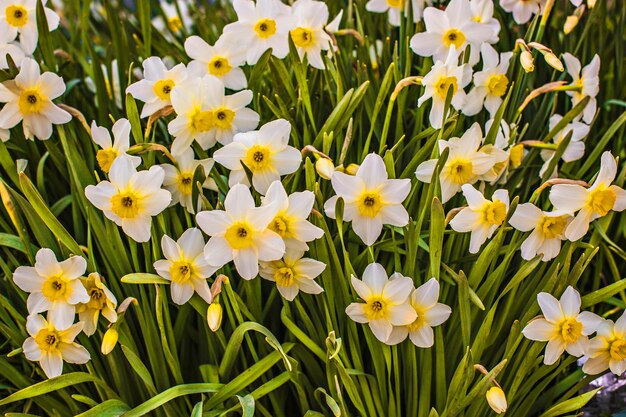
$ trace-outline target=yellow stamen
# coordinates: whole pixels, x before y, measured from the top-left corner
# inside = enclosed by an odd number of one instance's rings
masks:
[[[490,225],[494,225],[498,226],[502,224],[506,217],[506,210],[507,212],[506,204],[498,200],[494,200],[493,202],[489,202],[485,203],[481,209],[482,215],[482,221]]]
[[[184,260],[179,260],[172,263],[169,270],[172,282],[179,283],[184,283],[188,282],[193,275],[193,266],[188,261]]]
[[[364,308],[365,311],[365,315],[369,321],[371,321],[387,317],[387,309],[386,302],[382,298],[376,297],[367,301],[367,302]]]
[[[552,239],[561,236],[567,224],[567,220],[565,216],[555,217],[543,216],[539,224],[539,228],[543,234],[547,239]]]
[[[27,89],[20,92],[18,103],[19,111],[24,115],[35,113],[39,113],[44,103],[45,99],[40,93],[39,89],[35,88]]]
[[[312,30],[308,28],[298,27],[298,28],[291,30],[290,34],[293,41],[296,46],[306,49],[313,45],[315,40],[314,34]]]
[[[448,48],[453,44],[458,51],[464,43],[465,43],[466,39],[465,35],[459,30],[455,28],[451,28],[445,32],[442,39],[444,43]]]
[[[235,112],[228,108],[224,107],[217,108],[213,112],[213,122],[216,127],[220,129],[231,129],[233,121],[235,117]]]
[[[227,74],[232,68],[229,61],[226,57],[218,56],[214,56],[208,64],[208,70],[211,75],[219,76],[223,76]]]
[[[600,185],[590,193],[587,202],[587,206],[595,213],[601,216],[605,216],[614,207],[617,197],[614,191],[607,187]]]
[[[213,112],[209,111],[203,111],[198,108],[190,115],[190,124],[192,129],[199,132],[204,132],[209,130],[214,127]]]
[[[172,80],[159,80],[154,84],[153,89],[154,92],[160,100],[170,100],[170,95],[173,88],[175,84]]]
[[[276,33],[276,23],[274,19],[265,18],[257,21],[254,27],[254,30],[258,37],[266,39],[272,36]]]
[[[268,228],[284,238],[287,237],[291,234],[289,228],[290,223],[291,223],[289,218],[285,216],[281,215],[277,215],[269,224]]]
[[[56,351],[62,339],[60,333],[52,328],[44,328],[39,330],[36,336],[34,337],[35,341],[41,350],[47,352],[52,352]]]
[[[5,10],[5,17],[8,24],[15,27],[22,27],[26,25],[28,21],[28,10],[21,5],[14,4],[9,6]]]
[[[461,158],[455,158],[448,163],[448,174],[450,179],[452,183],[457,184],[464,184],[468,183],[473,176],[473,165],[471,161],[467,159]]]
[[[233,224],[227,229],[225,234],[225,238],[231,247],[236,250],[245,249],[249,247],[253,244],[253,240],[254,232],[252,228],[248,223],[244,221],[240,221]]]
[[[575,319],[570,317],[564,319],[559,323],[558,330],[559,335],[566,344],[570,344],[576,342],[582,335],[582,331],[583,327],[582,323]]]
[[[437,80],[434,85],[435,90],[438,96],[443,100],[445,100],[449,89],[452,88],[452,93],[453,97],[458,91],[458,87],[457,78],[454,76],[440,76]]]
[[[137,217],[141,210],[141,199],[134,193],[130,191],[125,192],[121,192],[113,196],[111,199],[112,206],[111,209],[116,215],[123,219],[126,218],[133,218]]]
[[[620,361],[626,359],[626,340],[614,340],[610,345],[609,352],[611,359],[616,361]]]
[[[508,86],[509,81],[505,74],[496,74],[491,76],[490,76],[487,83],[487,87],[489,94],[495,96],[500,97],[504,95]]]
[[[61,276],[51,276],[46,279],[43,284],[42,289],[42,295],[52,302],[60,300],[62,301],[65,300],[70,296],[72,291],[66,279]]]
[[[97,151],[96,156],[97,161],[99,165],[103,172],[108,173],[115,159],[118,157],[119,153],[118,151],[112,148],[102,149]]]
[[[378,215],[378,214],[383,207],[383,203],[381,195],[378,191],[365,191],[358,197],[357,202],[357,208],[361,216],[368,217],[372,218]]]
[[[192,194],[192,190],[193,172],[189,171],[180,172],[177,178],[177,185],[179,190],[183,195],[187,196]]]
[[[276,284],[284,287],[288,287],[292,286],[295,282],[295,274],[292,268],[286,267],[282,267],[275,272],[274,277]]]
[[[271,152],[269,146],[259,145],[254,145],[249,148],[244,159],[244,164],[252,171],[262,170],[270,166],[271,160]]]

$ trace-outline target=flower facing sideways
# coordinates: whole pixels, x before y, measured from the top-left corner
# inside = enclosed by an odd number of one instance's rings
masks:
[[[530,321],[522,331],[526,338],[536,341],[547,341],[544,359],[544,365],[553,365],[565,351],[574,356],[579,357],[585,353],[589,343],[588,336],[597,330],[603,319],[592,312],[580,312],[581,300],[580,295],[573,287],[568,286],[559,301],[548,293],[542,292],[536,296],[543,315]]]
[[[331,39],[324,29],[329,17],[329,13],[327,5],[323,1],[307,0],[297,0],[292,7],[292,15],[294,18],[293,28],[290,32],[291,38],[297,50],[299,56],[301,60],[306,56],[310,65],[321,70],[326,69],[322,57],[321,52],[330,49]]]
[[[221,80],[226,88],[233,90],[240,90],[246,88],[247,82],[245,74],[240,67],[245,63],[246,53],[238,44],[239,40],[237,36],[233,34],[227,35],[223,33],[213,46],[210,45],[198,36],[190,36],[185,42],[185,50],[188,56],[193,59],[188,66],[189,75],[201,77],[209,74]]]
[[[322,273],[326,266],[323,262],[308,258],[303,258],[304,252],[292,249],[287,249],[283,257],[283,259],[269,262],[260,262],[260,275],[265,279],[275,282],[279,292],[286,300],[291,301],[295,298],[299,291],[310,294],[318,294],[323,292],[323,288],[313,280]]]
[[[567,125],[560,131],[554,135],[552,140],[557,147],[567,136],[571,131],[572,135],[571,138],[561,157],[564,162],[570,162],[578,160],[584,156],[585,148],[584,139],[589,133],[591,127],[579,121],[573,121]],[[548,168],[553,157],[556,151],[549,149],[543,149],[540,154],[542,159],[545,161],[540,170],[539,176],[542,177]],[[562,116],[555,114],[549,119],[549,129],[552,130],[561,121]],[[551,177],[557,177],[557,168],[556,165]]]
[[[117,314],[115,309],[117,304],[116,298],[113,294],[103,283],[98,273],[92,273],[86,278],[80,278],[91,300],[86,303],[82,303],[77,306],[77,312],[79,315],[79,321],[84,322],[83,332],[88,336],[93,335],[96,330],[100,313],[111,323],[117,322]]]
[[[513,14],[513,17],[516,23],[523,24],[528,22],[534,14],[538,14],[544,7],[546,0],[501,0],[500,5],[504,10]]]
[[[503,101],[502,97],[506,94],[509,83],[509,80],[506,75],[508,70],[510,60],[513,55],[513,52],[506,52],[499,55],[493,47],[486,43],[481,44],[481,53],[483,61],[483,70],[475,73],[473,77],[474,81],[474,86],[467,96],[467,104],[464,109],[464,113],[468,115],[475,115],[482,109],[483,105],[493,117]]]
[[[96,159],[103,172],[108,173],[113,163],[117,158],[122,156],[130,159],[135,167],[138,167],[141,162],[141,157],[129,155],[127,153],[130,145],[130,137],[131,127],[130,122],[126,119],[122,118],[115,122],[112,129],[114,139],[112,142],[110,133],[106,128],[98,126],[94,120],[91,125],[91,134],[94,142],[102,148],[96,152]]]
[[[59,263],[52,249],[42,248],[37,253],[34,267],[21,266],[16,269],[13,275],[13,279],[17,286],[24,291],[30,293],[26,303],[30,315],[48,311],[48,320],[56,326],[67,328],[73,323],[77,304],[89,302],[90,298],[79,278],[84,274],[87,266],[85,259],[79,256],[73,256]]]
[[[90,360],[90,354],[85,348],[73,341],[83,328],[83,323],[81,322],[71,325],[63,326],[46,321],[40,314],[27,316],[26,327],[30,337],[25,340],[23,346],[23,350],[27,359],[33,361],[38,361],[47,377],[52,378],[61,375],[64,361],[69,363],[78,364],[84,364]]]
[[[359,323],[368,323],[370,328],[377,339],[384,343],[389,339],[394,326],[408,326],[418,318],[415,310],[407,301],[410,293],[413,288],[413,281],[409,278],[395,272],[389,279],[384,268],[379,263],[373,263],[368,265],[363,273],[363,279],[359,280],[355,276],[351,277],[352,286],[357,294],[365,302],[361,303],[351,303],[346,309],[346,314],[353,320]]]
[[[589,346],[586,354],[589,358],[583,366],[583,372],[592,375],[602,373],[608,369],[616,375],[622,375],[626,370],[626,313],[625,311],[615,323],[610,320],[605,320],[598,328],[596,337],[590,340]]]
[[[591,123],[596,112],[597,106],[597,102],[596,97],[599,92],[599,82],[600,59],[597,54],[593,57],[592,61],[581,70],[581,64],[579,60],[569,53],[564,53],[563,58],[568,73],[572,78],[572,85],[577,86],[579,89],[575,91],[567,91],[567,94],[571,96],[572,105],[578,104],[584,97],[589,96],[590,100],[582,114],[582,121],[588,124]]]

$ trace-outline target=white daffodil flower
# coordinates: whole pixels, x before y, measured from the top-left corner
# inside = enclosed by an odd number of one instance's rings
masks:
[[[81,281],[90,298],[87,303],[78,304],[76,310],[79,316],[79,321],[84,324],[83,331],[87,336],[93,335],[97,328],[98,320],[101,313],[111,324],[117,321],[117,313],[115,309],[117,305],[117,300],[113,293],[104,285],[98,273],[91,273],[87,278],[81,278]]]
[[[268,228],[278,234],[284,241],[286,248],[304,252],[310,249],[306,243],[320,238],[324,235],[323,230],[316,226],[310,223],[307,219],[312,210],[315,199],[315,195],[310,191],[296,192],[288,195],[280,181],[274,181],[269,187],[265,196],[262,200],[262,206],[273,205],[278,206],[278,212],[275,217],[269,224]]]
[[[561,157],[564,162],[570,162],[578,160],[584,156],[585,146],[583,140],[589,133],[591,127],[579,121],[573,121],[567,125],[552,138],[553,143],[558,146],[567,135],[572,131],[572,136],[569,143]],[[547,149],[543,149],[540,154],[542,159],[545,161],[540,170],[539,176],[542,177],[548,168],[556,150]],[[563,117],[556,114],[549,119],[549,129],[552,130]],[[556,177],[558,170],[556,165],[551,177]]]
[[[451,228],[458,232],[471,232],[469,251],[473,254],[477,253],[484,242],[488,239],[492,237],[497,228],[501,226],[506,218],[509,205],[509,198],[508,191],[504,189],[497,190],[493,193],[492,200],[487,200],[482,193],[469,184],[463,184],[462,190],[468,204],[468,207],[463,208],[450,222]]]
[[[233,33],[229,34],[222,34],[213,46],[210,45],[198,36],[190,36],[184,43],[186,54],[193,59],[188,65],[189,75],[201,77],[207,74],[217,77],[222,81],[225,87],[234,90],[241,90],[247,87],[247,82],[246,77],[243,71],[240,67],[245,63],[246,57],[246,52],[239,43],[238,35]]]
[[[282,118],[261,126],[260,130],[243,133],[239,133],[234,136],[233,142],[216,151],[213,156],[215,161],[230,170],[229,182],[230,186],[240,183],[249,185],[242,163],[252,172],[252,184],[259,193],[265,194],[272,182],[279,180],[281,176],[293,173],[301,166],[302,154],[295,148],[288,145],[291,129],[290,123]]]
[[[279,292],[286,300],[291,301],[295,298],[299,291],[309,294],[318,294],[323,292],[323,288],[313,280],[322,273],[327,265],[322,262],[308,258],[303,258],[304,251],[292,249],[287,249],[282,260],[278,260],[269,262],[260,262],[260,274],[262,278],[275,282]]]
[[[541,292],[536,296],[543,315],[531,320],[522,331],[526,338],[536,341],[547,341],[544,359],[544,365],[553,365],[565,351],[576,357],[584,355],[588,347],[589,341],[588,336],[595,332],[603,322],[602,318],[591,312],[580,312],[581,300],[580,295],[573,287],[568,286],[559,301],[549,293]]]
[[[463,89],[468,85],[472,77],[471,68],[468,64],[458,65],[458,58],[455,47],[452,46],[444,63],[438,59],[431,69],[422,79],[422,84],[424,87],[424,93],[418,100],[418,107],[422,106],[426,101],[432,98],[432,104],[429,116],[429,121],[432,127],[438,129],[442,127],[443,122],[445,102],[449,89],[452,89],[453,93],[451,104],[456,110],[462,110],[466,103],[467,96]]]
[[[407,225],[409,220],[409,215],[402,204],[410,192],[411,184],[409,179],[389,179],[383,159],[378,155],[373,153],[366,156],[354,176],[336,170],[330,178],[333,188],[337,195],[332,197],[325,203],[324,208],[327,216],[335,219],[335,209],[337,200],[340,196],[344,202],[343,221],[352,221],[352,227],[355,232],[367,246],[373,245],[381,234],[383,225],[387,224],[398,227],[403,227]]]
[[[616,185],[611,185],[617,175],[617,162],[610,152],[606,151],[602,154],[600,171],[591,187],[585,188],[579,185],[567,184],[557,184],[552,187],[549,197],[556,209],[572,213],[579,211],[575,218],[568,226],[565,231],[565,236],[572,241],[576,241],[582,238],[587,232],[591,221],[604,216],[611,210],[619,212],[626,209],[626,191]]]
[[[38,361],[44,372],[48,378],[52,378],[61,375],[64,361],[73,364],[84,364],[90,360],[90,354],[85,348],[73,341],[83,328],[82,322],[67,326],[59,325],[46,321],[41,315],[37,314],[28,316],[26,322],[26,328],[30,336],[24,342],[22,349],[27,359],[33,361]]]
[[[156,29],[168,39],[173,37],[166,31],[166,27],[173,35],[178,35],[183,32],[184,29],[190,29],[193,22],[190,14],[189,7],[190,2],[186,0],[174,0],[171,4],[166,1],[160,1],[159,3],[165,16],[165,20],[162,15],[158,15],[151,20]],[[178,12],[180,9],[180,16]]]
[[[500,6],[506,11],[513,14],[513,17],[516,23],[521,24],[525,24],[531,19],[533,15],[538,14],[545,7],[546,0],[500,0]]]
[[[387,13],[389,24],[396,27],[400,26],[404,9],[404,16],[408,16],[408,11],[405,7],[406,0],[369,0],[366,6],[366,10],[376,13]],[[418,22],[422,17],[424,6],[433,4],[431,0],[411,0],[413,13],[413,18],[414,22]]]
[[[109,174],[110,181],[102,181],[97,185],[88,185],[85,190],[85,195],[92,204],[103,212],[106,217],[122,228],[127,235],[138,242],[145,242],[150,241],[152,218],[162,212],[169,204],[171,200],[170,192],[161,188],[164,178],[164,170],[158,166],[152,166],[149,170],[137,171],[132,162],[125,157],[115,159],[112,165]]]
[[[563,58],[567,72],[573,78],[572,85],[579,87],[578,91],[567,91],[566,93],[571,96],[572,106],[577,104],[585,97],[589,95],[590,99],[582,114],[582,119],[584,123],[590,124],[594,118],[597,108],[597,102],[596,97],[599,92],[599,85],[600,81],[599,77],[600,63],[600,58],[596,53],[590,63],[581,69],[581,64],[579,60],[569,53],[564,53]]]
[[[322,51],[326,51],[330,49],[331,45],[331,39],[324,29],[329,17],[329,13],[327,5],[323,1],[307,0],[297,0],[292,7],[292,15],[294,19],[293,26],[290,32],[291,39],[296,47],[299,56],[301,60],[306,56],[309,64],[315,68],[322,70],[326,68],[322,58]]]
[[[221,267],[233,260],[237,271],[242,278],[250,280],[258,276],[259,266],[259,260],[267,262],[280,259],[284,255],[285,246],[282,238],[267,227],[276,216],[279,207],[275,205],[256,207],[249,189],[243,183],[232,186],[225,199],[224,204],[225,210],[202,211],[196,215],[197,224],[207,234],[211,236],[204,249],[205,258],[210,265]]]
[[[570,222],[573,218],[569,213],[560,211],[545,212],[541,210],[532,203],[526,203],[518,205],[509,222],[514,228],[523,232],[533,231],[521,245],[521,254],[523,259],[527,260],[531,260],[538,254],[543,255],[542,260],[546,262],[556,257],[559,253],[561,249],[561,241],[566,240],[564,232]]]
[[[183,233],[177,241],[164,234],[161,240],[161,247],[165,258],[155,262],[154,267],[158,274],[171,282],[171,296],[174,303],[182,305],[189,301],[195,292],[209,304],[213,299],[207,280],[218,268],[210,265],[206,260],[203,252],[205,244],[201,231],[197,228],[190,228]]]
[[[114,161],[119,157],[124,157],[129,158],[132,162],[134,167],[138,167],[141,163],[141,157],[126,154],[130,146],[130,140],[131,124],[127,119],[123,118],[115,122],[112,129],[114,139],[112,142],[110,133],[106,128],[98,126],[95,121],[92,121],[91,128],[91,133],[93,141],[102,148],[96,152],[96,159],[103,172],[108,173]]]
[[[394,345],[402,342],[408,337],[414,345],[423,348],[428,348],[433,346],[434,342],[434,336],[433,327],[439,326],[447,320],[451,313],[451,308],[444,304],[438,303],[439,293],[439,282],[434,278],[431,279],[413,291],[408,301],[411,307],[416,311],[417,317],[413,322],[405,326],[395,326],[388,339],[385,343],[389,345]]]
[[[85,259],[79,256],[73,256],[59,263],[52,249],[42,248],[37,253],[34,267],[21,266],[16,269],[13,275],[13,280],[18,287],[29,294],[27,301],[27,307],[30,315],[47,311],[49,321],[62,328],[67,328],[73,323],[77,304],[89,302],[90,298],[82,284],[79,278],[85,273],[87,265]]]
[[[611,372],[618,376],[622,375],[626,370],[626,313],[625,311],[615,323],[610,320],[605,320],[597,329],[597,335],[590,342],[586,354],[590,358],[583,364],[583,372],[592,375],[598,374],[610,369]]]
[[[244,47],[248,65],[255,65],[265,51],[272,48],[272,55],[279,59],[285,58],[289,52],[288,36],[290,30],[293,26],[293,18],[291,14],[291,8],[278,0],[257,0],[255,4],[252,0],[234,0],[233,5],[239,21],[225,25],[223,30],[225,34],[235,35]]]
[[[371,330],[376,338],[384,343],[388,340],[393,330],[393,326],[408,326],[417,319],[417,314],[414,308],[407,302],[413,287],[413,280],[396,272],[389,279],[383,265],[376,263],[371,263],[364,269],[362,281],[352,275],[351,282],[355,291],[364,303],[351,303],[346,309],[346,314],[357,323],[368,323]]]
[[[502,97],[506,94],[509,84],[509,80],[506,75],[508,70],[510,60],[513,55],[513,52],[506,52],[499,55],[493,47],[486,43],[481,44],[481,54],[483,62],[483,67],[482,71],[474,72],[473,81],[474,86],[467,96],[467,103],[463,110],[464,114],[469,115],[475,115],[482,109],[483,105],[493,117],[503,101]]]
[[[448,157],[439,177],[442,195],[442,203],[446,202],[458,192],[463,184],[474,184],[480,176],[486,173],[495,165],[496,161],[492,155],[479,150],[483,140],[481,128],[478,123],[474,123],[461,137],[454,137],[446,141],[439,141],[439,152],[449,147]],[[430,183],[438,160],[432,159],[421,163],[417,168],[416,175],[420,182]]]
[[[36,49],[38,42],[38,30],[36,14],[37,0],[0,0],[0,32],[4,33],[13,40],[19,35],[20,37],[19,41],[27,55],[31,55]],[[60,19],[58,15],[50,8],[44,7],[44,11],[48,27],[51,32],[58,27]],[[43,6],[47,4],[47,0],[42,0]]]
[[[150,57],[143,61],[143,79],[128,86],[126,92],[130,94],[135,98],[145,103],[142,109],[141,118],[148,117],[157,111],[171,104],[170,96],[175,87],[184,81],[187,77],[187,71],[185,65],[181,63],[168,70],[163,60],[158,57]]]
[[[494,5],[493,0],[469,0],[470,8],[472,15],[472,20],[484,26],[488,27],[491,31],[491,37],[486,42],[490,44],[494,44],[498,42],[501,28],[500,22],[493,16],[494,12]]]
[[[62,95],[65,91],[65,84],[62,78],[51,72],[40,73],[40,67],[34,59],[24,58],[21,63],[20,73],[13,79],[0,84],[0,102],[6,103],[0,112],[0,129],[11,129],[23,120],[23,132],[27,139],[37,138],[43,140],[49,139],[52,134],[52,124],[67,124],[72,118],[69,113],[55,105],[52,100]]]

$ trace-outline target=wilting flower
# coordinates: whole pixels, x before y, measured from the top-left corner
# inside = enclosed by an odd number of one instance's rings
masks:
[[[601,373],[608,369],[616,375],[622,375],[626,370],[626,312],[624,312],[620,318],[614,323],[610,320],[605,320],[602,324],[598,326],[596,338],[591,339],[586,354],[589,358],[583,366],[583,372],[593,375]]]
[[[179,305],[183,305],[197,292],[209,305],[213,299],[207,280],[218,268],[210,265],[204,257],[203,251],[205,243],[201,231],[197,228],[190,228],[183,233],[177,241],[164,234],[161,240],[161,248],[166,259],[159,260],[154,263],[154,267],[158,274],[171,282],[171,293],[172,301]]]
[[[509,203],[509,198],[508,191],[504,189],[497,190],[493,193],[492,200],[487,200],[482,193],[469,184],[464,184],[461,188],[469,206],[464,208],[450,221],[451,228],[458,232],[471,232],[469,250],[472,254],[477,253],[484,242],[491,237],[498,227],[502,225],[507,215]]]
[[[103,283],[98,273],[92,273],[86,278],[81,278],[82,283],[90,298],[88,302],[77,305],[77,312],[79,315],[79,321],[84,323],[83,331],[88,336],[93,335],[96,330],[100,313],[110,322],[113,323],[117,321],[117,314],[115,309],[117,304],[116,298],[113,294]]]
[[[255,278],[258,274],[258,261],[272,261],[280,259],[285,251],[285,246],[282,238],[277,234],[268,228],[269,223],[276,217],[279,207],[275,205],[256,207],[249,189],[244,184],[236,184],[229,190],[224,202],[225,210],[215,210],[199,212],[196,216],[197,224],[206,233],[211,236],[204,249],[204,254],[207,262],[217,267],[221,267],[229,262],[233,261],[238,272],[243,278],[249,280]]]
[[[359,323],[369,323],[370,328],[377,339],[384,343],[389,339],[394,326],[408,326],[418,318],[415,310],[407,301],[413,286],[412,279],[395,272],[389,280],[384,267],[376,262],[368,265],[363,273],[363,280],[359,280],[355,276],[351,277],[352,286],[364,303],[351,303],[346,309],[346,314],[353,320]]]
[[[546,0],[501,0],[500,5],[504,10],[513,14],[513,17],[516,23],[523,24],[529,21],[534,14],[538,14],[544,7]]]
[[[493,117],[500,106],[503,100],[502,98],[506,93],[509,84],[509,80],[506,75],[508,70],[510,60],[513,55],[513,52],[506,52],[499,55],[493,47],[486,43],[481,44],[481,52],[483,63],[483,70],[475,73],[473,77],[473,81],[474,86],[467,96],[467,103],[463,110],[466,115],[475,115],[482,109],[483,105]]]
[[[581,70],[581,64],[579,60],[569,53],[564,53],[563,58],[568,73],[572,78],[572,85],[577,86],[579,90],[565,92],[571,96],[573,106],[577,104],[585,97],[589,95],[590,99],[582,114],[582,121],[588,124],[592,121],[597,109],[597,102],[596,97],[599,92],[599,81],[600,59],[596,53],[590,63]]]
[[[159,110],[171,104],[170,96],[175,87],[187,78],[187,71],[185,65],[181,63],[168,70],[163,60],[157,57],[150,57],[143,61],[143,79],[132,84],[127,88],[126,92],[130,94],[135,98],[145,103],[142,109],[141,118],[147,117]]]
[[[63,366],[63,361],[75,364],[83,364],[90,360],[90,354],[85,348],[74,341],[76,337],[81,331],[83,327],[82,322],[66,326],[47,321],[40,314],[27,316],[26,327],[30,337],[25,340],[23,346],[23,350],[27,359],[33,361],[38,361],[47,377],[52,378],[61,375]]]
[[[401,22],[402,15],[404,9],[404,15],[408,17],[408,11],[405,5],[406,0],[369,0],[366,6],[366,10],[376,13],[387,13],[389,23],[393,26],[399,27]],[[413,13],[413,19],[415,23],[422,18],[423,11],[426,4],[430,5],[433,2],[430,0],[411,0]]]
[[[568,286],[559,301],[548,293],[542,292],[536,296],[543,315],[531,320],[522,331],[525,337],[531,340],[548,342],[545,352],[544,365],[553,365],[565,351],[574,356],[579,357],[585,353],[589,343],[588,336],[597,330],[603,319],[592,312],[580,312],[581,300],[580,295],[573,287]]]
[[[131,125],[127,119],[123,118],[115,122],[112,129],[114,139],[112,142],[110,133],[106,128],[98,126],[95,121],[92,122],[91,129],[91,133],[93,141],[102,148],[96,152],[96,159],[103,172],[108,173],[114,161],[119,157],[125,157],[130,159],[136,168],[141,162],[141,157],[129,155],[127,153],[130,145],[130,139]]]
[[[87,266],[85,259],[79,256],[73,256],[59,263],[52,249],[42,248],[37,253],[34,267],[21,266],[16,269],[13,275],[13,279],[17,286],[24,291],[30,293],[26,303],[30,315],[48,311],[48,318],[54,325],[65,329],[73,323],[77,304],[89,302],[90,298],[85,289],[78,278],[84,274]]]
[[[547,212],[541,210],[532,203],[526,203],[518,205],[509,222],[515,229],[525,232],[532,231],[532,232],[521,245],[521,254],[523,259],[527,260],[531,260],[538,254],[543,254],[542,260],[545,262],[554,258],[559,254],[561,247],[561,241],[566,240],[564,232],[573,217],[568,212],[557,211]]]
[[[323,70],[325,66],[322,58],[321,51],[325,51],[329,49],[331,44],[331,39],[324,29],[329,17],[329,13],[327,5],[323,1],[305,0],[297,0],[292,7],[292,15],[294,19],[293,29],[289,32],[301,60],[306,56],[309,64],[315,68]]]
[[[444,304],[438,303],[439,293],[439,282],[434,278],[431,279],[413,291],[408,301],[417,314],[417,318],[411,323],[405,326],[395,326],[388,339],[385,343],[391,345],[397,344],[405,340],[408,336],[412,343],[419,347],[428,348],[434,345],[434,334],[432,328],[440,325],[446,321],[451,313],[451,308]]]
[[[190,75],[202,77],[207,74],[217,77],[222,81],[225,87],[234,90],[240,90],[246,88],[247,84],[246,76],[240,67],[245,63],[246,56],[246,52],[236,44],[240,41],[236,35],[231,33],[230,35],[223,34],[212,47],[199,36],[190,36],[185,42],[185,50],[188,56],[194,59],[187,65]]]
[[[387,224],[398,227],[403,227],[408,224],[409,216],[402,203],[408,195],[411,187],[409,179],[389,179],[383,159],[378,154],[368,154],[354,176],[337,171],[332,175],[331,182],[337,195],[329,199],[324,206],[326,214],[331,218],[335,218],[335,208],[337,200],[340,196],[344,202],[343,220],[352,222],[352,228],[365,244],[369,246],[373,245],[381,234],[383,225]]]
[[[153,166],[148,170],[138,172],[131,161],[125,157],[115,159],[112,165],[109,174],[110,181],[101,181],[97,186],[88,185],[85,190],[85,196],[94,206],[103,211],[106,217],[120,226],[127,235],[138,242],[147,242],[150,238],[152,216],[156,216],[168,206],[171,200],[170,192],[161,188],[164,178],[164,170],[158,166]]]
[[[65,91],[65,84],[62,78],[51,72],[40,73],[40,68],[36,61],[28,57],[22,60],[19,74],[14,79],[0,84],[0,102],[6,103],[0,112],[0,129],[11,129],[23,120],[24,135],[28,139],[37,138],[43,140],[50,138],[53,124],[65,124],[71,120],[71,115],[54,104],[52,100],[62,95]]]
[[[623,211],[626,207],[626,191],[616,185],[611,185],[617,175],[617,164],[615,159],[609,151],[602,153],[600,171],[594,182],[590,188],[586,188],[579,185],[569,184],[558,184],[553,186],[550,192],[550,200],[556,209],[572,213],[578,211],[576,217],[568,226],[565,231],[565,236],[572,241],[580,240],[587,232],[591,221],[604,216],[610,211]]]
[[[271,183],[280,179],[281,175],[291,174],[299,168],[303,157],[298,150],[288,145],[291,129],[290,123],[282,118],[263,125],[258,131],[235,134],[232,142],[213,153],[215,161],[230,170],[229,186],[240,183],[249,184],[242,163],[252,172],[252,184],[259,193],[265,194]]]
[[[20,34],[19,40],[26,54],[30,55],[35,51],[38,41],[38,30],[36,14],[37,0],[2,0],[0,3],[0,32],[5,33],[13,40]],[[44,7],[45,16],[49,30],[52,31],[58,27],[60,19],[58,15],[50,8]],[[42,5],[46,6],[47,0],[42,0]]]
[[[270,262],[260,262],[260,275],[265,279],[275,282],[279,292],[283,297],[289,301],[293,300],[299,291],[310,294],[318,294],[323,292],[323,288],[313,280],[322,273],[326,266],[323,262],[308,258],[303,258],[304,251],[291,249],[287,249],[282,259]]]
[[[486,396],[487,401],[492,410],[498,414],[501,414],[507,411],[508,406],[505,394],[503,390],[498,386],[493,386],[487,391]]]
[[[569,144],[565,149],[561,157],[564,162],[570,162],[578,160],[584,156],[585,146],[583,140],[589,133],[591,127],[579,121],[573,121],[567,125],[560,131],[553,136],[553,143],[558,146],[571,131],[572,135]],[[556,151],[549,149],[542,149],[540,155],[545,162],[540,169],[539,176],[542,177],[548,168]],[[549,129],[552,130],[563,117],[556,114],[549,119]],[[552,174],[553,178],[557,173],[557,166]]]

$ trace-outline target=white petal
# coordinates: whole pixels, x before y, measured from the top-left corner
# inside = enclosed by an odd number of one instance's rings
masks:
[[[542,292],[537,295],[538,302],[543,314],[548,321],[555,323],[559,322],[564,316],[559,301],[549,293]]]
[[[522,331],[525,337],[531,340],[538,341],[548,341],[553,336],[555,329],[555,325],[550,323],[543,318],[537,318],[530,321]]]

